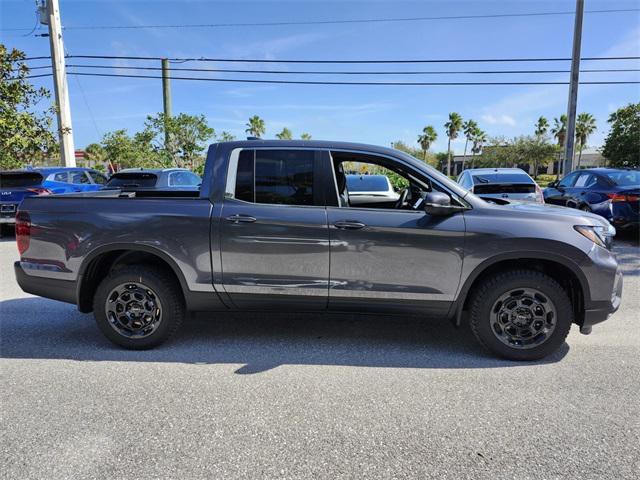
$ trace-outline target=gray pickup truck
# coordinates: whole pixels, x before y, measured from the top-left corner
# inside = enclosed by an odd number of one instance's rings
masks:
[[[81,312],[94,312],[98,327],[112,342],[134,350],[155,347],[169,338],[179,327],[187,311],[288,310],[309,312],[340,311],[421,315],[449,319],[459,326],[467,311],[471,329],[482,344],[497,355],[514,360],[536,360],[552,353],[564,342],[573,322],[583,334],[618,310],[623,280],[610,244],[615,231],[602,217],[561,207],[518,204],[503,206],[487,203],[422,162],[397,150],[361,144],[317,141],[271,141],[251,140],[214,144],[209,148],[201,189],[193,192],[103,192],[27,198],[17,213],[16,239],[21,258],[14,266],[18,282],[25,292],[76,304]],[[397,197],[371,205],[350,203],[345,171],[364,164],[386,168],[405,178],[409,186]]]

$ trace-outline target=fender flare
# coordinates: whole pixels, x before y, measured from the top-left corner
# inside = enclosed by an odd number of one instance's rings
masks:
[[[581,287],[585,304],[590,302],[590,291],[588,282],[586,277],[577,264],[566,257],[552,253],[534,250],[535,251],[515,251],[502,253],[485,260],[481,263],[471,272],[462,285],[449,313],[449,317],[453,320],[456,327],[460,326],[463,307],[473,284],[480,276],[484,272],[492,266],[503,261],[525,259],[531,259],[555,262],[570,270],[577,278]]]

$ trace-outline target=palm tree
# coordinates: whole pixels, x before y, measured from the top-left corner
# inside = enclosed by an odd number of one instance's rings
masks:
[[[247,127],[245,132],[255,137],[259,138],[265,133],[266,129],[264,120],[257,115],[253,115],[249,120],[246,125]]]
[[[292,138],[292,134],[291,130],[286,127],[284,127],[280,133],[276,134],[276,137],[281,140],[291,140]]]
[[[579,153],[577,167],[580,168],[582,151],[589,136],[596,131],[597,127],[595,118],[590,113],[579,113],[576,119],[576,139],[579,145]]]
[[[535,135],[538,139],[542,139],[547,133],[549,126],[548,120],[543,116],[540,116],[535,126]]]
[[[307,141],[312,139],[312,138],[311,134],[307,133],[302,133],[300,138],[302,139],[300,140],[307,140]]]
[[[418,141],[423,151],[423,159],[426,163],[426,158],[427,152],[432,144],[437,138],[437,133],[434,128],[434,127],[429,125],[429,126],[424,127],[422,134],[418,136]]]
[[[461,116],[457,112],[453,112],[449,114],[449,121],[444,124],[448,138],[447,163],[447,175],[450,176],[451,174],[451,141],[456,139],[460,130],[462,126],[463,121]]]
[[[226,142],[235,140],[235,136],[231,134],[232,133],[226,131],[222,131],[219,137],[219,140],[223,142]]]
[[[469,141],[472,141],[473,134],[478,127],[477,123],[473,120],[469,119],[462,126],[464,135],[466,139],[462,163],[462,170],[464,170],[467,149]]]
[[[562,114],[559,119],[554,117],[554,125],[551,131],[552,135],[557,139],[557,144],[562,148],[564,145],[566,136],[567,128],[567,124],[568,120],[566,115]],[[559,178],[564,165],[564,159],[562,153],[559,159],[559,163],[557,173],[557,178]]]
[[[481,152],[484,144],[487,140],[487,134],[479,128],[476,128],[473,133],[472,146],[472,169],[475,165],[475,155]]]

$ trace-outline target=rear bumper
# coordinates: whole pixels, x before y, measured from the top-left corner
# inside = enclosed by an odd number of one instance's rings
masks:
[[[26,274],[19,261],[14,262],[14,269],[17,282],[20,287],[24,292],[39,296],[73,304],[77,304],[76,295],[76,282],[72,281],[40,277]]]

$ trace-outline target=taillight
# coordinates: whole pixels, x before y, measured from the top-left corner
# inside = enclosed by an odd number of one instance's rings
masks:
[[[543,193],[540,187],[536,184],[535,189],[535,194],[536,202],[539,203],[543,204],[545,203]]]
[[[38,187],[39,188],[28,188],[27,190],[30,192],[35,193],[38,195],[47,195],[52,193],[52,191],[46,188],[42,188]]]
[[[25,211],[21,211],[19,210],[16,215],[15,230],[17,247],[21,256],[29,248],[31,232],[31,223],[29,214]]]
[[[636,202],[640,201],[640,196],[638,195],[628,195],[616,193],[609,193],[611,194],[607,194],[608,198],[613,202]]]

